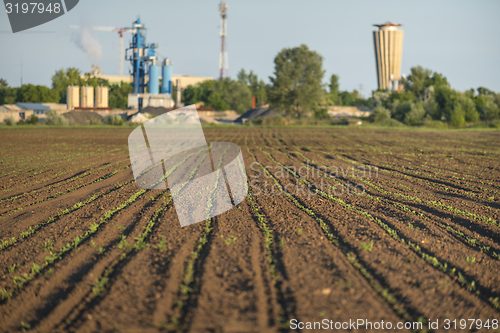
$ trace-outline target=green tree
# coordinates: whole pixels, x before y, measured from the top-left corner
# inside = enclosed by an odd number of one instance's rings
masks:
[[[59,114],[52,110],[48,110],[45,121],[46,126],[47,125],[62,126],[66,126],[70,123],[68,121],[63,115]]]
[[[20,87],[16,92],[16,102],[21,102],[44,103],[56,103],[59,101],[59,97],[57,93],[49,88],[45,86],[36,85],[29,84],[25,84]]]
[[[461,106],[457,104],[450,113],[449,118],[450,125],[454,127],[462,127],[465,123],[465,113]]]
[[[81,85],[90,86],[94,87],[95,88],[99,86],[110,86],[109,81],[101,78],[98,78],[94,76],[91,76],[90,73],[85,73],[84,77],[80,82]]]
[[[390,91],[388,98],[384,99],[383,106],[389,109],[394,109],[396,105],[407,102],[411,103],[415,101],[415,96],[413,92],[411,91],[403,91],[400,93],[397,91],[392,91],[391,93]]]
[[[422,102],[412,103],[410,111],[405,114],[404,118],[404,122],[406,125],[413,126],[420,124],[423,120],[425,115],[425,110]]]
[[[474,98],[474,102],[478,111],[481,111],[484,106],[486,105],[486,101],[483,95],[479,95]]]
[[[235,111],[241,114],[251,108],[251,98],[252,94],[250,89],[245,82],[239,81],[231,81],[233,80],[227,82],[227,89],[225,89],[223,96],[225,102],[229,105],[230,109]]]
[[[256,74],[251,71],[247,74],[243,68],[237,75],[238,81],[243,83],[248,86],[251,92],[251,96],[255,96],[257,104],[264,104],[267,100],[267,95],[266,88],[265,84],[263,80],[259,80]]]
[[[230,110],[230,106],[225,99],[227,96],[226,91],[229,83],[232,79],[226,78],[222,80],[216,80],[208,81],[207,85],[209,89],[207,93],[208,97],[207,101],[205,105],[212,107],[216,110],[221,111],[226,110]]]
[[[339,86],[339,78],[337,75],[333,74],[332,75],[330,78],[329,89],[329,96],[330,100],[333,105],[337,105],[339,101],[338,102]]]
[[[375,123],[378,123],[386,121],[390,119],[391,115],[390,110],[387,109],[380,105],[377,105],[373,110],[370,116],[370,120]]]
[[[323,57],[316,52],[310,50],[307,46],[303,44],[301,46],[289,49],[284,49],[276,56],[274,61],[275,65],[274,77],[269,77],[272,84],[269,91],[269,99],[272,105],[281,109],[293,116],[300,117],[309,115],[314,108],[318,106],[324,92],[322,86],[322,80],[325,72],[322,68]]]
[[[448,87],[450,86],[448,82],[446,77],[444,77],[444,75],[434,72],[436,73],[433,73],[432,77],[428,78],[425,85],[427,87],[431,86],[435,89],[442,87]]]
[[[436,120],[440,120],[442,116],[442,112],[439,107],[433,96],[432,98],[429,98],[423,102],[423,106],[426,113],[428,115],[433,119]]]
[[[32,114],[27,120],[26,123],[29,124],[33,125],[38,124],[39,120],[39,119],[36,115]]]
[[[191,85],[185,88],[182,92],[182,98],[186,105],[194,104],[199,102],[203,102],[207,105],[209,95],[213,85],[212,81],[203,81],[205,82],[195,84],[195,86]]]
[[[389,98],[390,94],[388,91],[382,90],[377,90],[372,92],[372,98],[373,106],[387,105],[386,100]]]
[[[59,96],[59,103],[66,103],[67,87],[73,85],[80,86],[84,85],[84,81],[81,77],[81,73],[78,69],[74,68],[68,68],[67,70],[63,69],[57,70],[55,74],[52,77],[52,88]]]
[[[7,104],[13,104],[15,101],[15,91],[13,91],[13,89],[9,87],[7,81],[4,79],[0,78],[0,105]]]
[[[401,122],[404,122],[407,113],[409,113],[412,109],[413,103],[409,101],[402,102],[402,103],[397,100],[393,103],[392,107],[392,111],[391,113],[395,119]]]
[[[478,89],[477,87],[478,94],[483,95],[494,95],[496,94],[492,91],[488,89],[483,87],[479,87]]]
[[[440,109],[448,121],[451,119],[451,114],[455,107],[457,106],[461,96],[458,92],[450,88],[449,85],[444,85],[435,87],[435,99]]]
[[[121,82],[121,84],[117,85],[111,85],[109,92],[109,106],[114,108],[121,109],[127,109],[128,105],[128,94],[132,93],[132,85],[129,83],[125,83]]]
[[[491,121],[500,118],[500,112],[499,107],[495,104],[494,99],[494,97],[490,95],[486,95],[485,101],[485,105],[482,107],[481,112],[482,119],[486,121]]]
[[[465,121],[469,123],[474,123],[478,121],[479,119],[479,113],[476,108],[474,101],[467,95],[466,94],[460,98],[459,104],[464,112],[465,116]]]
[[[423,68],[422,66],[418,66],[410,68],[411,74],[407,78],[402,80],[405,91],[411,91],[415,96],[420,97],[426,87],[430,86],[430,78],[432,74],[432,70]]]

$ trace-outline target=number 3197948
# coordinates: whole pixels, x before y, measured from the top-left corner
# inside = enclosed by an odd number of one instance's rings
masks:
[[[50,3],[45,6],[44,3],[36,3],[30,2],[32,3],[20,3],[22,4],[16,3],[17,4],[7,3],[5,5],[7,14],[13,13],[42,13],[46,12],[53,13],[51,12],[58,13],[61,11],[61,3]]]

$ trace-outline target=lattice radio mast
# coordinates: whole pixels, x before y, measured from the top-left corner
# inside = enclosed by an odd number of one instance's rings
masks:
[[[219,65],[220,77],[218,77],[222,80],[224,76],[228,78],[228,57],[226,41],[226,23],[228,4],[223,2],[221,2],[219,6],[220,13],[221,17],[221,29],[220,33],[221,37],[221,44],[220,61]]]

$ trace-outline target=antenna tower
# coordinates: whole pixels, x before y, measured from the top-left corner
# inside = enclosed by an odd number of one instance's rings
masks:
[[[219,65],[220,77],[218,77],[222,80],[224,76],[228,77],[228,57],[226,41],[226,23],[228,4],[221,1],[219,7],[221,18],[221,29],[220,33],[221,37],[221,44],[220,61]]]

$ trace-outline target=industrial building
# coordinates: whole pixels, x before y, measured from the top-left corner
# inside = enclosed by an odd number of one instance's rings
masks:
[[[133,77],[129,75],[128,76],[116,75],[107,75],[103,74],[99,66],[91,66],[90,76],[93,77],[102,79],[107,80],[110,84],[133,83]],[[171,74],[171,82],[175,82],[179,81],[181,89],[184,89],[191,85],[193,86],[198,83],[213,80],[213,77],[197,76],[183,75],[175,74]],[[149,78],[145,76],[145,83],[149,83]],[[82,75],[81,78],[83,79],[87,79],[87,75]],[[163,75],[160,75],[158,79],[163,80]]]
[[[172,66],[170,61],[167,57],[160,62],[156,50],[159,46],[155,43],[147,44],[146,39],[146,28],[139,18],[133,22],[131,27],[117,29],[122,32],[128,32],[132,33],[132,40],[129,47],[126,51],[124,58],[130,61],[131,67],[131,76],[119,76],[103,75],[98,66],[92,66],[90,74],[91,76],[104,79],[111,83],[119,83],[124,82],[132,84],[132,92],[128,97],[128,109],[141,109],[149,106],[169,108],[182,106],[180,99],[182,89],[200,82],[213,79],[208,77],[172,76]],[[175,80],[177,88],[178,86],[176,104],[172,97],[173,90],[172,80]],[[87,100],[87,91],[82,90],[82,108]]]
[[[0,106],[0,122],[3,122],[5,119],[10,118],[17,122],[21,120],[26,120],[32,115],[37,116],[40,120],[45,118],[47,111],[52,110],[57,113],[62,114],[68,111],[66,104],[50,103],[28,103],[20,102],[22,103],[11,104],[7,104]]]
[[[380,29],[373,32],[378,83],[378,89],[398,90],[400,85],[403,42],[403,31],[398,29],[402,24],[394,24],[390,22],[387,22],[383,24],[374,24]]]

